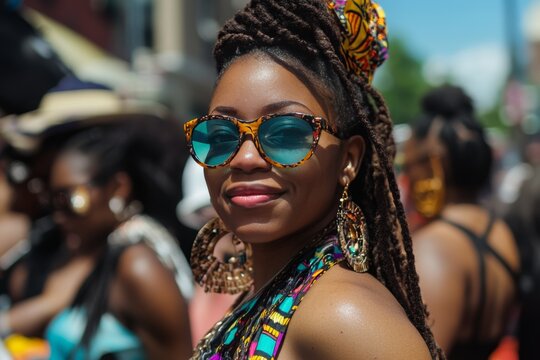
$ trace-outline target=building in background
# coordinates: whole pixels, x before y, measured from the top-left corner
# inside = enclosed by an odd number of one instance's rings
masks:
[[[526,96],[527,111],[523,121],[522,128],[525,135],[524,152],[525,160],[536,165],[540,165],[540,20],[540,0],[532,3],[525,15],[524,28],[525,35],[528,46],[528,56]]]
[[[529,61],[528,64],[528,74],[532,83],[540,87],[540,0],[531,5],[525,16],[525,33],[528,44]]]
[[[123,91],[136,92],[141,96],[159,100],[171,108],[173,112],[183,119],[205,112],[208,103],[215,77],[215,72],[212,57],[212,48],[218,31],[226,19],[247,3],[247,0],[210,0],[198,1],[176,0],[25,0],[25,5],[76,32],[119,61],[124,61],[127,69],[135,72],[137,79],[122,80],[120,76],[107,76],[101,80],[95,70],[85,71],[90,77],[97,76],[99,80],[111,81],[113,86]],[[97,67],[98,71],[108,72],[101,67]],[[118,67],[112,72],[119,73]]]

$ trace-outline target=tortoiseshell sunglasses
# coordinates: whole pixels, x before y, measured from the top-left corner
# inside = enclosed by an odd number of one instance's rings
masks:
[[[320,117],[299,113],[287,113],[266,115],[251,121],[244,121],[231,116],[219,115],[208,115],[194,119],[184,124],[184,129],[192,157],[201,165],[208,168],[213,168],[227,165],[237,153],[247,134],[250,134],[259,153],[268,163],[280,168],[293,167],[299,166],[310,158],[318,143],[322,130],[326,131],[337,137],[336,132],[330,128],[326,120]]]

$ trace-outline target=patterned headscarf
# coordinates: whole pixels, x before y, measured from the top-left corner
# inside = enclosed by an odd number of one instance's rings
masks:
[[[349,71],[357,75],[362,76],[369,82],[371,82],[376,68],[382,64],[388,57],[388,44],[386,28],[386,20],[384,10],[372,0],[327,0],[329,9],[334,11],[341,25],[342,34],[341,49],[342,60]]]

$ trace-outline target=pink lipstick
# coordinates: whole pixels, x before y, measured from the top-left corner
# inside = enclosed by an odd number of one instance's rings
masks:
[[[271,188],[264,186],[239,186],[241,187],[236,187],[229,190],[226,193],[232,203],[235,205],[246,208],[253,208],[267,203],[280,197],[282,193],[275,188]]]

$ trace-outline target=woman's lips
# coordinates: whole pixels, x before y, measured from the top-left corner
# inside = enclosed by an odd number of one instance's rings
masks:
[[[267,203],[280,197],[283,192],[273,188],[263,187],[237,187],[227,191],[226,194],[230,201],[235,205],[246,208],[251,208],[259,206]]]

